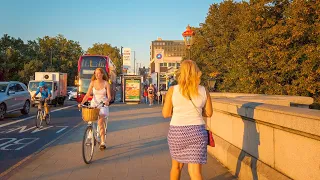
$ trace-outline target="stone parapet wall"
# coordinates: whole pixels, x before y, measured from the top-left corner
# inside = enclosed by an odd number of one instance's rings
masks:
[[[218,98],[212,98],[214,111],[213,116],[207,120],[207,124],[214,134],[216,138],[216,147],[213,148],[209,147],[209,153],[213,155],[227,167],[234,175],[238,175],[240,179],[292,179],[319,179],[320,175],[320,111],[295,107],[267,104],[260,102],[251,102],[229,98]],[[294,101],[297,103],[302,103],[299,101]]]

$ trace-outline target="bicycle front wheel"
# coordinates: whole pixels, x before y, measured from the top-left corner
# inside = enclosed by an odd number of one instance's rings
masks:
[[[42,120],[42,116],[41,111],[38,111],[38,112],[35,119],[35,124],[37,128],[40,128],[41,126]]]
[[[82,147],[82,151],[83,159],[86,164],[89,164],[91,161],[93,156],[94,150],[94,136],[92,126],[88,126],[85,131],[83,139]]]

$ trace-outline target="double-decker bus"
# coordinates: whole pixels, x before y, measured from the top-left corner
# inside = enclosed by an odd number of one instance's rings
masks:
[[[116,90],[116,67],[108,56],[96,55],[84,55],[79,57],[78,64],[78,74],[75,80],[75,84],[77,85],[77,102],[81,102],[88,90],[92,75],[94,74],[94,70],[99,67],[103,69],[106,73],[109,78],[109,81],[111,89],[111,102],[114,102],[115,98]],[[89,97],[88,101],[91,101],[92,97],[92,94],[91,97]]]

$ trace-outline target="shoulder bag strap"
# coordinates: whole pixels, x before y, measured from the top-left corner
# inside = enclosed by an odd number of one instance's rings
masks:
[[[201,115],[191,98],[191,97],[188,92],[189,99],[193,105],[195,109],[201,117],[202,116],[202,114]],[[211,119],[210,119],[210,126],[211,126]],[[208,126],[207,126],[207,129],[209,129]],[[207,124],[206,125],[207,125]]]

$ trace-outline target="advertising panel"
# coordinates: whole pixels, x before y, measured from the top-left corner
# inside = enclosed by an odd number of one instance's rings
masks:
[[[140,102],[141,98],[141,93],[140,95],[141,89],[141,78],[139,79],[125,79],[125,101],[136,101]]]

